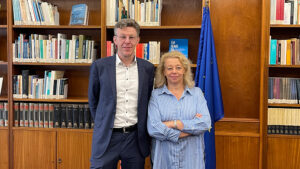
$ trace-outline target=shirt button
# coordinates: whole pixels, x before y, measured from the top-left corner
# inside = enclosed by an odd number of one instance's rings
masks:
[[[128,100],[125,101],[128,102]]]
[[[128,80],[128,79],[129,78],[125,79]]]
[[[128,91],[128,89],[125,90]]]

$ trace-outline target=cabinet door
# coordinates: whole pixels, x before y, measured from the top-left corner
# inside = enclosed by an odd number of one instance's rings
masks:
[[[58,144],[57,151],[57,168],[60,169],[86,169],[90,167],[91,148],[92,140],[92,131],[82,131],[72,130],[68,129],[70,130],[62,130],[58,131],[57,144]]]
[[[298,136],[284,136],[280,135],[282,136],[269,136],[268,140],[267,155],[267,169],[298,169],[300,165],[300,140]]]
[[[14,169],[56,169],[56,132],[54,131],[27,130],[26,130],[13,130],[13,142],[14,146],[13,157],[14,161],[13,163]]]
[[[1,137],[0,142],[0,168],[3,169],[8,169],[8,156],[9,158],[8,149],[8,130],[6,129],[0,129],[0,139]]]

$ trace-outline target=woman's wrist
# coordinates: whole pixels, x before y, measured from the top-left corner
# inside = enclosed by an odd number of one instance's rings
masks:
[[[177,120],[175,120],[173,121],[174,125],[174,128],[177,129]]]

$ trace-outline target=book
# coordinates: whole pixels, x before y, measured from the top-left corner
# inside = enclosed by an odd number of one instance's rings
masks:
[[[29,117],[28,119],[29,123],[29,127],[34,127],[34,103],[29,103],[29,113],[28,111]]]
[[[60,120],[61,124],[61,128],[66,128],[67,126],[67,119],[66,114],[67,104],[61,104],[60,114],[61,112],[60,116],[61,114]]]
[[[7,128],[8,124],[8,102],[4,102],[3,116],[4,122],[4,126],[6,126]]]
[[[4,126],[4,103],[2,102],[0,102],[0,125],[1,127]]]
[[[84,106],[84,113],[83,111],[84,115],[84,127],[85,129],[89,129],[90,128],[91,118],[90,117],[89,106],[90,105],[86,104]]]
[[[0,77],[0,96],[1,94],[2,89],[3,77]]]
[[[79,128],[79,106],[77,104],[73,104],[75,105],[71,105],[73,106],[73,109],[72,114],[73,112],[72,116],[73,120],[72,118],[73,128]]]
[[[72,8],[70,18],[70,25],[87,25],[88,23],[88,6],[85,4],[76,4],[78,5],[73,5]]]
[[[67,123],[67,128],[73,128],[73,105],[71,104],[67,104],[66,109],[66,123],[67,121],[66,125]]]
[[[188,39],[170,39],[169,42],[169,51],[175,51],[175,50],[180,52],[183,53],[188,59]]]
[[[54,128],[54,105],[53,104],[49,104],[49,128]]]
[[[54,118],[53,122],[54,124],[54,128],[59,128],[61,127],[60,123],[61,124],[60,120],[61,118],[60,119],[61,115],[61,111],[60,104],[54,104]]]
[[[28,103],[24,103],[23,114],[24,127],[28,127],[29,125],[29,118],[28,113],[29,115],[28,111],[29,113],[29,104]]]
[[[38,128],[39,126],[39,104],[38,103],[34,103],[34,127]]]
[[[19,125],[19,104],[20,103],[16,102],[14,104],[14,120],[15,124],[14,122],[15,125],[13,126],[18,127]],[[1,120],[1,116],[0,118]]]

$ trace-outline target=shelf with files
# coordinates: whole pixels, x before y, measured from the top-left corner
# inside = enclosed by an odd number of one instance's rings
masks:
[[[49,66],[58,67],[90,67],[91,65],[91,63],[61,63],[45,62],[14,62],[13,65],[16,66],[20,66],[24,65],[31,66],[47,66],[51,67]]]
[[[32,131],[50,131],[65,132],[73,132],[88,133],[92,133],[93,131],[93,129],[80,129],[64,128],[43,128],[27,127],[13,127],[14,132],[15,131],[18,130],[23,131],[21,130]]]
[[[290,104],[276,103],[269,103],[268,106],[269,108],[273,107],[271,108],[300,108],[300,104]]]
[[[13,76],[16,75],[22,75],[22,71],[26,70],[30,70],[28,75],[35,75],[39,78],[45,78],[45,72],[47,71],[54,72],[55,74],[59,73],[63,78],[67,78],[68,84],[68,93],[67,98],[76,98],[70,100],[79,100],[79,102],[87,100],[88,86],[88,81],[90,66],[86,64],[80,65],[81,66],[75,65],[65,66],[65,64],[51,65],[53,64],[47,65],[43,64],[35,65],[27,64],[29,65],[17,65],[13,66]]]
[[[12,25],[13,29],[68,29],[68,30],[72,29],[89,30],[94,30],[101,29],[101,26],[99,25],[57,25],[59,26],[53,25]]]
[[[199,26],[195,28],[189,29],[188,27],[187,29],[180,27],[182,28],[176,29],[159,29],[162,27],[158,27],[155,30],[153,26],[151,29],[144,28],[142,26],[140,33],[140,43],[148,43],[149,41],[153,41],[160,42],[160,55],[161,55],[169,51],[169,43],[170,39],[187,39],[188,41],[188,57],[194,65],[192,66],[195,66],[197,62],[197,57],[199,41],[200,34],[201,30]],[[107,41],[113,41],[113,38],[114,32],[112,28],[108,28],[110,29],[107,29]]]
[[[88,102],[88,98],[86,97],[69,97],[66,99],[34,99],[18,98],[14,98],[13,101],[24,102],[39,102],[56,103],[86,103]]]
[[[71,13],[72,9],[72,6],[77,4],[82,3],[86,4],[88,8],[88,22],[87,20],[88,25],[93,25],[97,26],[101,25],[101,10],[102,6],[101,3],[102,0],[95,0],[75,1],[71,1],[69,2],[57,0],[48,0],[44,2],[46,2],[54,6],[56,6],[59,13],[59,25],[64,26],[68,26],[70,22]],[[17,26],[15,23],[14,27],[19,27],[26,26],[24,27],[31,26],[31,25],[23,25]],[[13,11],[14,6],[12,4],[12,13]],[[43,28],[43,26],[47,27],[48,25],[41,25]],[[55,27],[57,26],[48,26],[50,27]],[[36,25],[32,25],[34,28]],[[12,15],[12,20],[14,19]]]

